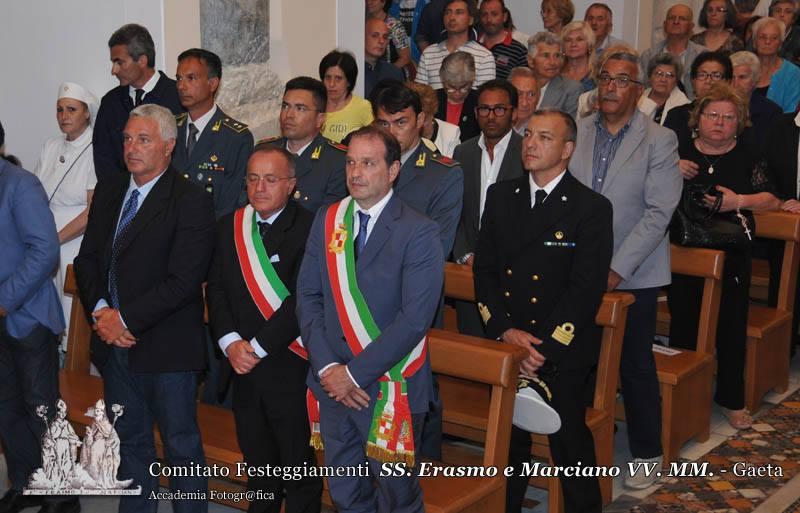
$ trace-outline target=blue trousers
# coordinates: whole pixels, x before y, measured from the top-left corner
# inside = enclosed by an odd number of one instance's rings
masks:
[[[6,330],[5,319],[0,318],[0,439],[3,443],[9,478],[12,488],[19,491],[27,485],[28,479],[35,469],[41,466],[41,437],[45,429],[45,424],[36,414],[36,408],[41,405],[47,406],[50,418],[55,412],[55,403],[58,398],[58,337],[40,324],[29,335],[19,338],[12,337]]]
[[[150,494],[159,490],[158,477],[150,474],[150,465],[157,460],[153,433],[154,421],[158,424],[165,451],[165,466],[186,466],[205,465],[205,459],[196,417],[197,372],[157,373],[138,373],[131,371],[128,365],[128,350],[115,347],[103,370],[105,400],[109,417],[113,420],[112,405],[116,403],[124,406],[124,414],[118,420],[115,427],[120,437],[120,466],[117,479],[134,479],[134,485],[142,485],[141,496],[121,496],[119,513],[157,512],[158,501],[149,499]],[[204,477],[170,477],[170,488],[174,491],[208,493],[208,480]],[[173,501],[173,511],[177,513],[205,513],[208,509],[207,501],[195,500]]]

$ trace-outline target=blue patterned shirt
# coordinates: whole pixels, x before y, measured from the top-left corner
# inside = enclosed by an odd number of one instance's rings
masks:
[[[601,192],[603,185],[609,166],[622,142],[623,139],[630,126],[631,120],[629,120],[617,134],[613,135],[604,127],[601,119],[602,117],[598,114],[595,121],[596,133],[593,153],[592,176],[592,189],[596,192]]]

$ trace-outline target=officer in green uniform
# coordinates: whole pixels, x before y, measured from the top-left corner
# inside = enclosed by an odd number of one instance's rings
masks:
[[[247,126],[226,115],[214,102],[221,75],[221,62],[218,56],[209,51],[201,49],[189,49],[179,55],[176,75],[179,100],[187,112],[176,116],[178,130],[176,146],[173,153],[172,164],[185,178],[201,186],[213,196],[216,215],[218,219],[246,203],[245,182],[246,165],[253,148],[253,137]]]
[[[327,101],[327,92],[321,81],[308,77],[296,77],[287,82],[281,107],[280,122],[282,136],[261,140],[258,144],[266,144],[284,148],[297,157],[295,165],[297,184],[292,196],[297,203],[314,213],[322,206],[335,202],[347,196],[345,173],[345,158],[346,146],[331,141],[321,135],[320,130],[325,118],[325,109]]]

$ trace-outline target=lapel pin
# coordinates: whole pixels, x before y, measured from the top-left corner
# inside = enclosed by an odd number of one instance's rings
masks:
[[[558,240],[562,240],[564,236],[563,232],[561,231],[557,231],[555,234],[555,238]]]
[[[514,194],[518,194],[520,190],[519,188],[516,188],[514,192],[516,193]]]
[[[561,198],[562,202],[566,202],[567,201],[567,197],[566,196],[562,196]]]

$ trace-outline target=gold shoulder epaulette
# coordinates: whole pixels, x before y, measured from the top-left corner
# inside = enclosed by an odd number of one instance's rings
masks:
[[[182,126],[188,114],[185,112],[182,113],[174,116],[177,126]]]
[[[231,118],[223,118],[223,125],[237,133],[240,133],[248,129],[248,125],[235,120]]]

